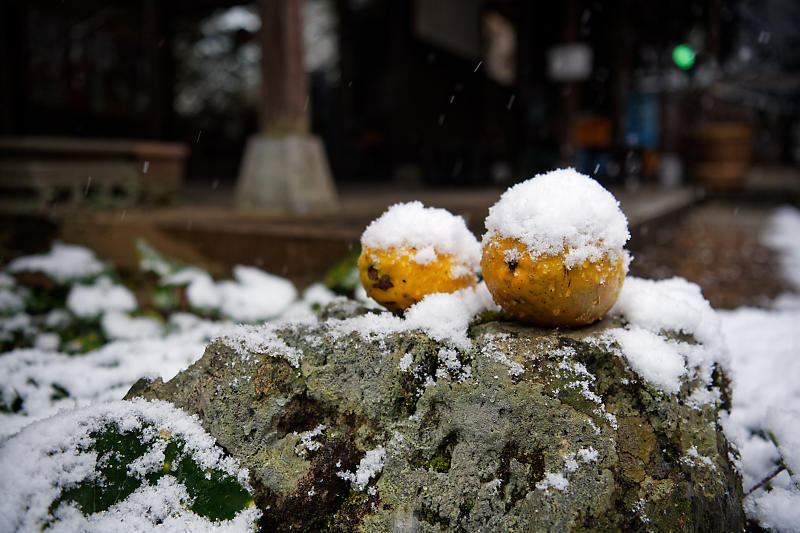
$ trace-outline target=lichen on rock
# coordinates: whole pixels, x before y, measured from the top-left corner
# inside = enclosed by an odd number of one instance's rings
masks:
[[[741,479],[729,460],[730,447],[717,424],[718,411],[726,399],[723,368],[712,364],[683,373],[676,391],[665,391],[634,372],[612,333],[630,327],[625,317],[609,317],[586,329],[544,329],[507,322],[497,313],[474,322],[468,331],[469,345],[437,341],[415,328],[363,335],[340,327],[348,313],[364,315],[365,311],[348,303],[348,311],[323,309],[326,320],[267,326],[270,342],[242,344],[219,338],[208,346],[202,359],[168,382],[138,383],[128,395],[167,400],[200,418],[206,431],[249,471],[255,500],[262,512],[261,531],[721,531],[743,530]],[[652,333],[684,350],[698,342],[685,332]]]

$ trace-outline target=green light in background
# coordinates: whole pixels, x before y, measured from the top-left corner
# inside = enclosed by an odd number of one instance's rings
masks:
[[[673,50],[672,57],[675,64],[680,68],[686,70],[690,69],[693,65],[695,61],[695,53],[687,44],[679,44]]]

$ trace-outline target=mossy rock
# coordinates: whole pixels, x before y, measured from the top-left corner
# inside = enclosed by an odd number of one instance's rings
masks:
[[[540,329],[502,321],[502,315],[485,318],[471,327],[472,349],[455,351],[416,330],[369,337],[336,329],[333,321],[261,330],[280,340],[261,350],[224,339],[213,342],[200,360],[168,382],[139,382],[128,395],[168,400],[200,418],[205,429],[250,471],[256,504],[262,509],[261,531],[687,531],[741,531],[744,527],[741,480],[730,462],[731,449],[717,422],[718,404],[697,405],[687,400],[697,389],[713,387],[698,380],[684,382],[679,394],[664,394],[644,381],[601,338],[604,332],[621,324],[610,319],[580,330]],[[357,470],[367,451],[385,447],[385,462],[359,488],[345,477]],[[302,436],[320,425],[325,428],[312,438]],[[295,367],[289,352],[302,355]]]

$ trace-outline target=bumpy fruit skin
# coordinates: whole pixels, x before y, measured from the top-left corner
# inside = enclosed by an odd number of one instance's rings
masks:
[[[477,277],[471,270],[458,264],[452,255],[438,254],[436,259],[426,264],[420,264],[413,259],[416,252],[414,248],[393,247],[386,249],[364,248],[358,260],[359,277],[368,295],[391,311],[398,314],[407,308],[423,299],[425,295],[438,292],[451,293],[460,289],[476,285]],[[453,276],[454,270],[457,275]]]
[[[622,287],[626,271],[626,262],[622,253],[614,262],[607,256],[597,262],[586,261],[568,269],[564,264],[565,254],[551,255],[532,259],[525,245],[515,239],[502,239],[494,238],[484,244],[481,263],[484,280],[496,303],[508,313],[520,321],[543,326],[559,326],[576,327],[590,324],[603,317],[615,302]]]

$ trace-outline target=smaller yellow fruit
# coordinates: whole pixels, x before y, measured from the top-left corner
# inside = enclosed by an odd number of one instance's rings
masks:
[[[463,288],[477,285],[477,278],[473,271],[457,261],[454,255],[435,253],[435,258],[418,259],[418,250],[412,247],[392,247],[385,249],[364,247],[358,261],[359,277],[368,295],[394,313],[399,313],[421,300],[428,294],[442,292],[451,293]]]
[[[433,293],[451,293],[463,288],[474,286],[477,282],[476,272],[480,259],[480,245],[461,217],[440,208],[426,207],[419,201],[391,205],[383,214],[368,225],[361,237],[362,252],[358,262],[360,279],[368,295],[388,309],[398,314]]]
[[[626,271],[626,257],[621,250],[614,261],[607,255],[597,262],[586,260],[569,268],[565,264],[566,254],[540,256],[534,260],[527,251],[526,246],[517,240],[492,238],[485,243],[481,263],[484,280],[496,303],[512,316],[521,321],[544,326],[566,326],[573,327],[587,325],[603,317],[615,302],[622,287]]]

